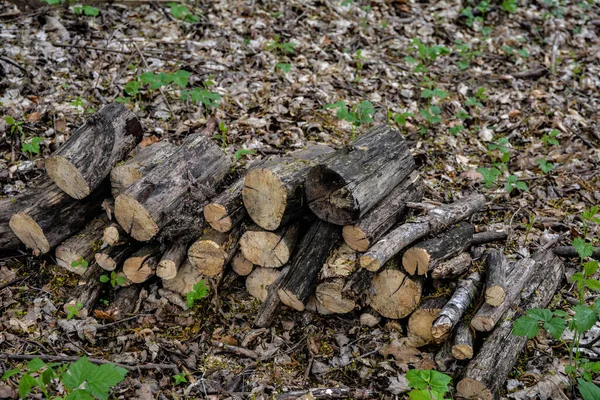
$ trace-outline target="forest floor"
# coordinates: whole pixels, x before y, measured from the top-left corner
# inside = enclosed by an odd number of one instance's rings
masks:
[[[248,160],[302,147],[309,140],[341,147],[373,124],[392,124],[404,133],[426,183],[426,199],[443,203],[471,192],[486,193],[489,209],[474,218],[475,225],[505,229],[511,233],[504,247],[508,255],[533,253],[539,246],[558,238],[564,245],[583,233],[581,213],[600,203],[600,5],[593,1],[476,2],[377,0],[270,1],[250,0],[187,2],[185,10],[165,2],[123,1],[84,7],[50,6],[19,10],[11,3],[0,1],[0,196],[13,196],[44,173],[44,159],[61,145],[88,114],[115,100],[126,103],[142,121],[148,141],[167,140],[175,143],[201,127],[211,113],[222,121],[216,140],[241,168]],[[382,356],[381,348],[403,334],[402,324],[391,321],[372,329],[357,325],[357,314],[326,316],[283,310],[272,329],[253,330],[251,322],[259,304],[247,295],[241,278],[219,295],[220,300],[185,311],[157,295],[159,282],[148,283],[138,317],[86,333],[68,324],[61,307],[77,279],[54,264],[51,256],[37,258],[24,251],[0,255],[0,373],[23,362],[4,358],[5,353],[83,356],[130,364],[176,364],[178,369],[132,371],[113,393],[117,398],[269,398],[271,394],[313,387],[369,388],[385,398],[401,397],[401,375],[409,368],[430,365],[437,348],[426,348],[410,363]],[[560,343],[541,333],[529,346],[508,379],[504,395],[511,399],[572,398],[574,393],[564,388],[567,353]],[[552,307],[562,307],[577,296],[566,276]],[[258,359],[222,351],[210,343],[217,341],[252,349]],[[110,316],[99,313],[81,322],[86,325],[110,323]],[[0,399],[15,395],[11,385],[0,383]],[[110,303],[114,290],[108,286],[98,310]],[[566,260],[570,275],[579,267],[575,260]],[[597,238],[599,230],[592,224],[588,239]],[[176,384],[174,375],[187,375],[186,382]],[[586,356],[598,358],[600,347]]]

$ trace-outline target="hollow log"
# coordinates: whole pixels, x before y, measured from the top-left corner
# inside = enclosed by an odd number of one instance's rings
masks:
[[[46,171],[51,180],[55,182],[60,189],[75,199],[82,199],[89,195],[96,190],[110,173],[111,169],[119,162],[142,140],[143,132],[141,124],[135,115],[120,103],[113,103],[105,106],[87,119],[86,123],[74,132],[67,142],[63,145],[51,156],[45,160]]]
[[[177,274],[178,269],[183,263],[187,255],[188,246],[188,242],[177,242],[172,244],[162,256],[156,268],[156,275],[164,280],[174,279]]]
[[[579,258],[579,255],[577,251],[574,246],[556,246],[553,250],[555,254],[562,257],[573,258]],[[595,249],[590,257],[596,260],[600,260],[600,249]]]
[[[322,159],[333,153],[333,149],[326,146],[313,144],[304,150],[295,152],[286,157],[269,159],[259,167],[251,170],[246,174],[242,191],[243,203],[251,219],[259,226],[267,230],[274,230],[294,219],[298,218],[303,210],[305,203],[303,186],[309,169]]]
[[[433,238],[420,242],[403,253],[402,262],[405,271],[412,275],[425,275],[437,265],[444,260],[452,257],[465,250],[472,238],[474,230],[473,226],[466,222],[462,221],[452,228],[439,234]]]
[[[431,332],[433,323],[448,300],[446,297],[438,297],[434,298],[425,299],[410,316],[408,322],[407,336],[412,346],[419,347],[433,343],[434,339]]]
[[[344,226],[342,233],[346,244],[356,251],[364,252],[394,225],[399,222],[404,221],[408,210],[406,206],[406,202],[419,201],[423,198],[424,187],[421,179],[416,171],[414,171],[395,187],[380,203],[375,206],[354,224]]]
[[[475,315],[471,320],[471,326],[478,331],[485,332],[490,332],[505,313],[518,298],[524,286],[528,281],[534,272],[535,262],[530,258],[526,258],[514,263],[511,268],[506,280],[506,285],[508,292],[505,300],[500,306],[496,307],[490,305],[486,303],[481,306]]]
[[[511,335],[514,322],[521,313],[520,309],[545,308],[549,303],[554,295],[563,276],[564,266],[561,260],[550,251],[546,251],[533,255],[535,273],[525,286],[525,290],[520,297],[520,306],[516,306],[508,312],[502,323],[490,334],[477,353],[467,366],[462,380],[458,382],[456,389],[459,398],[490,400],[498,396],[501,388],[517,360],[527,341],[526,337]]]
[[[431,272],[432,279],[451,279],[460,276],[468,271],[471,265],[472,261],[471,257],[468,253],[464,252],[446,261],[442,262],[435,266]]]
[[[187,137],[179,149],[166,160],[132,185],[115,199],[115,216],[120,225],[136,240],[147,241],[155,237],[159,230],[167,224],[181,208],[185,195],[192,187],[201,192],[208,193],[214,191],[217,185],[230,170],[230,162],[220,148],[206,135],[213,131],[216,124],[216,120],[210,119],[203,131]]]
[[[116,223],[112,223],[104,229],[103,236],[103,247],[110,246],[114,246],[127,241],[128,237],[124,230]]]
[[[36,198],[31,200],[26,208],[15,214],[10,218],[9,225],[16,236],[28,247],[32,249],[35,255],[44,254],[54,247],[75,234],[91,220],[102,212],[102,200],[108,193],[108,182],[104,182],[98,189],[81,201],[72,198],[64,192],[55,184],[48,185]]]
[[[273,284],[277,280],[281,273],[280,270],[269,268],[259,268],[254,269],[246,278],[246,288],[249,294],[261,302],[264,303],[267,297],[269,285]]]
[[[262,305],[253,322],[253,325],[258,328],[265,328],[270,326],[279,308],[282,303],[277,292],[288,273],[290,268],[289,266],[286,266],[281,269],[281,273],[275,282],[268,286],[266,298]]]
[[[306,303],[315,290],[315,286],[317,282],[318,274],[330,253],[340,241],[341,237],[341,228],[321,220],[316,220],[311,226],[299,244],[297,249],[290,262],[290,269],[277,292],[282,302],[290,307],[303,312]]]
[[[486,303],[496,307],[501,305],[505,301],[507,288],[506,285],[506,271],[508,264],[508,262],[502,251],[496,250],[490,250],[486,258],[487,273],[485,299]]]
[[[331,255],[327,259],[322,268],[319,275],[319,280],[322,281],[332,278],[348,277],[358,268],[358,259],[357,252],[350,248],[346,243],[343,243],[332,251]]]
[[[264,267],[278,268],[281,267],[289,261],[297,241],[300,231],[300,227],[299,223],[293,223],[283,226],[272,232],[259,229],[249,228],[242,236],[240,240],[240,249],[245,258],[254,264]]]
[[[474,352],[474,336],[470,326],[462,321],[457,326],[455,334],[453,338],[453,343],[451,351],[453,355],[457,360],[461,360],[472,359]]]
[[[311,169],[306,179],[306,194],[309,207],[319,218],[338,225],[348,225],[356,222],[383,199],[415,169],[415,164],[403,136],[397,131],[387,126],[379,126],[371,129],[357,139],[350,147],[338,151]]]
[[[234,256],[231,261],[231,265],[234,272],[240,276],[248,276],[252,272],[254,268],[254,264],[245,258],[243,254],[239,250]]]
[[[380,314],[376,311],[369,307],[367,309],[363,310],[359,318],[359,321],[360,325],[370,327],[374,327],[380,323],[382,318]]]
[[[153,276],[155,273],[158,262],[160,259],[160,254],[156,246],[147,245],[143,247],[134,253],[133,255],[126,259],[123,265],[123,272],[130,281],[134,283],[140,283],[144,282]]]
[[[138,244],[130,241],[126,241],[116,245],[106,247],[95,254],[96,263],[103,269],[107,271],[113,271],[117,268],[123,265],[126,259],[135,253],[140,247]]]
[[[174,144],[165,141],[161,141],[139,149],[134,156],[123,163],[116,166],[110,171],[111,191],[114,198],[115,198],[129,187],[148,173],[157,166],[160,165],[170,158],[177,148]]]
[[[230,261],[238,250],[238,246],[241,233],[240,228],[228,233],[223,233],[210,228],[203,236],[192,244],[188,250],[188,258],[192,264],[202,274],[208,277],[213,277],[222,273],[225,267]]]
[[[436,234],[457,223],[469,217],[484,207],[486,198],[482,195],[471,195],[463,198],[453,203],[434,208],[422,217],[416,218],[414,222],[405,223],[400,225],[385,235],[368,250],[360,259],[360,263],[361,267],[372,271],[376,271],[394,256],[407,246],[419,239],[431,234]]]
[[[470,305],[478,297],[481,280],[479,272],[474,272],[466,278],[460,281],[450,300],[445,304],[433,323],[431,327],[431,333],[434,340],[438,343],[447,338],[454,328],[458,323]]]
[[[414,279],[405,274],[401,271],[396,269],[385,269],[375,275],[372,281],[372,287],[369,299],[369,305],[383,316],[387,318],[398,319],[403,318],[411,314],[418,306],[421,300],[422,288],[422,280],[418,278]]]
[[[320,305],[333,313],[340,314],[344,314],[353,311],[356,305],[355,301],[344,296],[343,293],[343,289],[345,285],[345,280],[342,278],[335,278],[325,282],[321,283],[316,286],[315,293],[315,298]]]
[[[83,266],[83,260],[89,264],[93,263],[95,254],[101,247],[103,234],[107,223],[107,218],[102,215],[87,224],[85,228],[59,245],[56,249],[55,254],[57,264],[69,271],[82,276],[87,268]]]

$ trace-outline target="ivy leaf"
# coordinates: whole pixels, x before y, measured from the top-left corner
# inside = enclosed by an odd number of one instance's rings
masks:
[[[528,316],[524,316],[516,320],[513,326],[512,334],[516,336],[526,336],[530,339],[534,338],[539,332],[538,320],[535,319]]]
[[[588,382],[580,378],[577,379],[578,384],[578,388],[582,396],[583,400],[596,400],[600,399],[600,388],[593,383],[592,382]]]
[[[552,336],[556,340],[560,339],[563,333],[566,328],[566,321],[561,318],[553,318],[549,321],[544,323],[544,327]]]
[[[540,321],[549,322],[552,318],[552,311],[551,311],[547,309],[534,308],[527,311],[526,314],[531,317]]]
[[[572,244],[575,248],[579,256],[583,259],[589,257],[593,254],[594,248],[591,243],[587,242],[584,238],[578,237],[578,238],[573,239]]]
[[[573,320],[575,328],[581,333],[585,332],[592,328],[595,324],[598,318],[594,310],[590,307],[582,305],[578,305],[573,308],[575,315],[573,316]]]

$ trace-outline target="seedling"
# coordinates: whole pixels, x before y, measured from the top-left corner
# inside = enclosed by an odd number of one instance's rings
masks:
[[[517,1],[515,0],[504,0],[502,3],[502,7],[503,11],[505,11],[509,13],[514,13],[517,11],[518,7]]]
[[[290,54],[294,53],[294,49],[297,45],[297,43],[291,42],[286,42],[280,43],[280,35],[276,34],[271,42],[267,43],[267,49],[286,54]]]
[[[408,112],[404,112],[402,113],[396,114],[393,119],[394,119],[394,122],[401,126],[405,126],[408,118],[411,117],[413,117],[413,113]]]
[[[289,73],[291,71],[292,65],[288,63],[278,63],[276,66],[278,69],[285,73]]]
[[[559,145],[558,136],[560,135],[560,131],[556,129],[552,129],[548,134],[544,134],[541,139],[541,140],[545,147],[547,147],[551,145],[555,145],[557,146]]]
[[[538,164],[543,173],[546,174],[550,172],[554,169],[554,165],[546,160],[545,158],[539,158],[535,160]]]
[[[105,283],[110,282],[110,283],[113,288],[124,285],[127,281],[125,277],[119,275],[114,271],[112,271],[110,275],[111,276],[105,275],[101,275],[100,278],[100,282]]]
[[[511,193],[515,188],[522,191],[529,191],[528,185],[524,182],[523,181],[519,181],[517,176],[515,175],[509,175],[506,179],[505,185],[505,189],[506,189],[508,193]]]
[[[95,17],[99,15],[99,9],[95,7],[87,5],[82,5],[84,6],[79,6],[73,7],[73,11],[77,14],[81,15],[82,14],[89,16]]]
[[[74,305],[72,305],[66,306],[67,314],[67,320],[69,320],[73,318],[78,316],[79,311],[83,308],[83,304],[80,302],[78,302]]]
[[[220,133],[215,136],[217,139],[221,141],[221,145],[223,148],[227,147],[227,135],[228,129],[223,121],[220,121],[218,127]]]
[[[465,69],[469,68],[470,64],[472,60],[475,56],[480,56],[482,53],[479,51],[471,51],[471,44],[467,43],[457,40],[457,45],[453,48],[460,53],[461,57],[457,64],[461,70],[465,70]]]
[[[170,9],[171,14],[176,18],[185,22],[195,23],[199,22],[200,18],[192,13],[186,6],[178,3],[172,2],[174,3],[168,3],[166,4]]]
[[[6,123],[10,126],[10,133],[12,134],[16,132],[17,132],[23,136],[24,132],[22,126],[25,123],[21,121],[16,121],[13,117],[9,116],[6,116],[5,119]]]
[[[234,153],[234,157],[236,161],[247,155],[252,155],[256,153],[252,150],[246,149],[239,149]]]
[[[40,153],[40,144],[45,140],[41,137],[34,137],[23,143],[21,149],[23,152],[27,152],[31,157],[33,154],[37,154],[36,155]]]
[[[448,386],[452,380],[451,377],[443,373],[433,370],[410,370],[405,374],[410,386],[415,389],[408,393],[410,399],[415,400],[443,400],[449,390]]]
[[[81,257],[77,260],[72,262],[71,265],[71,266],[75,268],[78,267],[87,268],[88,266],[88,262],[84,259]]]
[[[193,286],[193,290],[187,293],[186,297],[188,308],[192,308],[194,306],[195,302],[200,300],[208,296],[209,289],[206,285],[204,280],[201,280]]]
[[[325,105],[323,109],[337,109],[336,114],[339,119],[347,121],[357,127],[366,124],[371,123],[373,120],[372,116],[375,112],[373,104],[369,101],[364,100],[357,104],[349,110],[347,104],[343,101],[338,101],[335,103]]]
[[[172,375],[175,382],[175,385],[178,385],[182,383],[187,383],[188,381],[186,378],[187,375],[184,371],[184,373]]]
[[[418,38],[414,38],[411,42],[408,51],[416,56],[416,58],[411,56],[405,57],[405,61],[410,64],[415,65],[415,72],[420,72],[427,73],[428,70],[427,66],[436,61],[439,56],[450,54],[451,50],[447,47],[438,45],[428,46],[422,43]]]

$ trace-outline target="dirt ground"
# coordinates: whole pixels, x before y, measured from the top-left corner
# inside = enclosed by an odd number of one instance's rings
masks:
[[[44,174],[44,162],[90,114],[107,102],[121,101],[134,111],[144,125],[146,141],[167,140],[178,144],[214,114],[222,123],[215,139],[241,168],[249,160],[300,148],[309,140],[342,147],[373,124],[391,124],[405,135],[425,181],[427,201],[448,202],[474,191],[487,195],[487,210],[472,219],[479,229],[505,229],[511,233],[503,248],[509,257],[527,254],[554,239],[565,245],[582,233],[581,212],[600,203],[600,5],[594,1],[545,0],[521,2],[476,2],[377,0],[270,1],[250,0],[187,1],[187,13],[162,1],[125,1],[92,5],[95,9],[62,5],[25,8],[26,2],[0,3],[0,196],[14,196]],[[381,349],[404,335],[404,321],[384,321],[374,329],[358,326],[358,313],[329,316],[283,310],[271,329],[253,329],[252,321],[259,304],[245,292],[244,279],[232,279],[217,298],[186,311],[159,294],[160,281],[146,283],[136,317],[111,324],[111,316],[101,312],[87,318],[67,320],[62,307],[77,278],[54,264],[53,256],[35,257],[24,250],[0,254],[0,373],[23,362],[2,356],[8,354],[80,355],[131,365],[163,364],[159,369],[132,370],[113,392],[114,398],[266,398],[287,391],[321,387],[365,388],[381,398],[403,398],[402,375],[408,368],[429,366],[438,348],[426,348],[409,360],[383,356]],[[504,395],[512,399],[573,398],[574,393],[564,388],[566,349],[547,335],[534,339],[509,377]],[[566,276],[552,307],[562,307],[577,295]],[[218,348],[215,341],[251,350],[255,358]],[[108,285],[97,310],[106,310],[116,292]],[[167,78],[154,87],[152,83],[181,71],[184,82]],[[586,356],[592,360],[600,358],[600,349],[591,348]],[[187,373],[187,382],[176,384],[173,375]],[[598,228],[592,225],[588,239],[598,238]],[[571,275],[577,267],[576,261],[566,260]],[[592,341],[600,332],[593,328],[585,339]],[[5,385],[0,393],[14,394]]]

